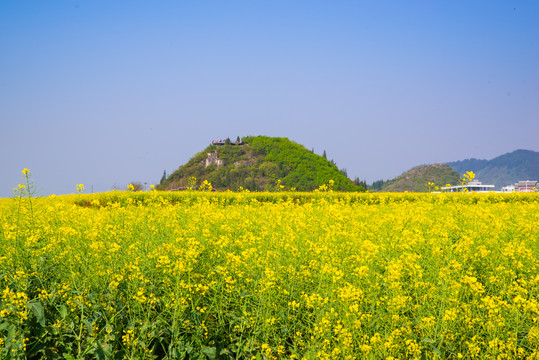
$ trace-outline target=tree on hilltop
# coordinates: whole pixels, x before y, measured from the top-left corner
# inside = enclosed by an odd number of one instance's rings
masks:
[[[160,181],[160,184],[163,184],[166,180],[167,176],[166,174],[166,170],[164,170],[162,177]]]

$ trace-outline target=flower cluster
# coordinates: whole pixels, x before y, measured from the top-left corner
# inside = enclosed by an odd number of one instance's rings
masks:
[[[539,260],[537,254],[539,194],[357,194],[322,191],[315,193],[287,192],[117,192],[36,198],[32,227],[23,222],[28,211],[13,206],[14,199],[0,199],[0,358],[221,358],[306,359],[537,358],[539,354]]]

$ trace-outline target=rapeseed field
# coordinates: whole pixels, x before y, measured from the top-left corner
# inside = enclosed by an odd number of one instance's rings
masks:
[[[0,358],[5,359],[452,359],[539,359],[539,194],[389,194],[320,192],[236,193],[183,192],[179,193],[148,191],[0,199]]]

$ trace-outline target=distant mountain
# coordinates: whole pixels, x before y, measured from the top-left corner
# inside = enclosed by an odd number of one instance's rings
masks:
[[[427,191],[427,184],[431,182],[440,187],[450,184],[454,185],[458,183],[460,177],[459,173],[454,170],[447,164],[433,164],[431,165],[424,165],[413,168],[394,179],[386,181],[379,181],[374,183],[370,188],[372,190],[395,192],[402,192],[406,191],[413,192],[423,192]]]
[[[228,140],[222,143],[212,144],[192,157],[186,164],[182,165],[159,185],[158,189],[167,190],[182,188],[189,186],[189,179],[193,177],[197,179],[197,187],[204,180],[211,182],[212,186],[220,190],[236,190],[240,187],[254,191],[259,190],[273,190],[279,188],[281,184],[286,189],[294,188],[301,191],[311,191],[333,179],[333,190],[356,191],[365,191],[364,187],[359,186],[359,180],[353,182],[345,175],[345,171],[339,170],[334,162],[312,152],[301,145],[282,137],[251,136],[238,139],[235,143]]]
[[[527,150],[518,150],[499,156],[491,160],[469,159],[446,163],[462,175],[467,171],[474,171],[476,178],[484,184],[493,184],[499,189],[504,186],[515,183],[521,180],[539,180],[539,152]]]

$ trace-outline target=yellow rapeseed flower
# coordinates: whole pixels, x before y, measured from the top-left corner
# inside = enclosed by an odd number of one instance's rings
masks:
[[[151,358],[153,337],[166,326],[180,337],[199,344],[209,344],[212,334],[226,334],[226,341],[247,343],[250,350],[270,360],[304,354],[322,359],[386,358],[435,358],[438,341],[441,337],[454,358],[535,358],[539,344],[539,303],[535,295],[539,282],[537,253],[539,193],[515,195],[493,194],[331,193],[328,180],[327,193],[287,193],[163,192],[134,193],[122,192],[41,198],[33,212],[23,190],[17,189],[18,204],[0,200],[0,270],[10,275],[0,279],[0,320],[15,327],[18,335],[0,340],[0,358],[4,358],[7,346],[18,349],[11,358],[24,358],[23,345],[35,346],[36,339],[25,341],[24,330],[46,320],[42,312],[50,306],[61,310],[50,322],[58,339],[76,333],[100,344],[110,357]],[[29,300],[29,290],[34,278],[44,276],[43,258],[60,265],[56,282],[43,282]],[[103,312],[118,320],[107,325],[97,320]],[[216,346],[204,346],[205,355],[215,355]],[[51,340],[51,347],[61,347],[59,340]],[[515,326],[523,340],[516,341]],[[77,349],[65,350],[75,357]],[[287,329],[286,339],[279,331]]]

